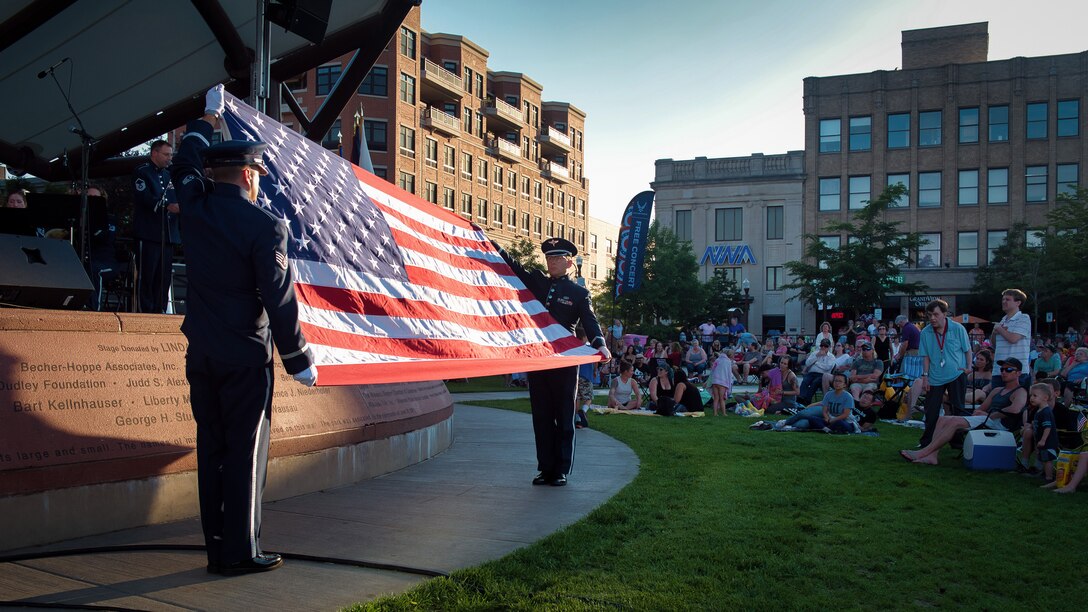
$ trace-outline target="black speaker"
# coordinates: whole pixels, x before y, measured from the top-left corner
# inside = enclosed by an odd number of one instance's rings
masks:
[[[57,309],[82,309],[93,291],[91,282],[71,244],[63,240],[0,234],[0,305],[10,305]]]
[[[315,44],[320,44],[323,40],[327,30],[332,0],[274,0],[268,5],[268,20],[282,27],[287,31],[295,34]]]

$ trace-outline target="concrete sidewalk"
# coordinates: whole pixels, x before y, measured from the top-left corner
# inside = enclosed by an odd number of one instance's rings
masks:
[[[581,519],[629,483],[638,471],[638,459],[628,447],[591,429],[578,431],[577,462],[567,488],[535,487],[529,484],[536,472],[532,429],[529,414],[456,404],[454,415],[454,441],[450,449],[429,461],[358,484],[265,504],[262,543],[267,551],[361,561],[448,572],[497,559]],[[405,590],[426,579],[421,575],[288,558],[284,567],[273,572],[229,578],[206,574],[203,551],[156,551],[101,553],[0,563],[0,600],[118,607],[143,610],[240,610],[245,609],[330,610]],[[78,539],[19,553],[139,544],[203,544],[198,518]],[[454,401],[527,396],[522,392],[454,395]],[[108,512],[109,508],[88,508],[88,512]]]

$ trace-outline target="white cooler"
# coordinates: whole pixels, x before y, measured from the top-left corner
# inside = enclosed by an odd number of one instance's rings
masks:
[[[1016,465],[1016,442],[1012,433],[1007,431],[979,430],[972,430],[967,433],[963,448],[964,463],[969,470],[1014,470]]]

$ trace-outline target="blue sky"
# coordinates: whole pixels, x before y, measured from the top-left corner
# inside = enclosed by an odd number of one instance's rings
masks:
[[[1081,0],[1036,0],[1032,2],[957,0],[917,0],[909,2],[826,0],[820,3],[797,0],[730,1],[702,0],[534,0],[423,0],[422,27],[428,31],[461,34],[490,52],[489,69],[522,72],[544,85],[544,100],[568,101],[586,112],[585,172],[590,181],[590,214],[616,224],[628,200],[653,180],[655,159],[740,156],[758,152],[773,154],[803,149],[802,78],[855,73],[900,67],[901,30],[989,21],[989,59],[1082,52],[1087,49],[1088,2]]]

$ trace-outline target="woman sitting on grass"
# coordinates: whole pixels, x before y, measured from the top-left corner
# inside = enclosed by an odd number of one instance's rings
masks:
[[[907,461],[931,465],[938,465],[938,451],[953,438],[958,431],[974,429],[984,425],[988,429],[1004,431],[1016,431],[1022,424],[1022,413],[1027,401],[1027,391],[1019,384],[1019,376],[1023,366],[1016,357],[998,361],[1003,386],[992,390],[979,408],[970,417],[943,416],[939,418],[930,444],[918,451],[901,450],[900,455]]]
[[[676,412],[703,412],[703,402],[702,397],[696,386],[688,380],[687,373],[681,369],[676,369],[674,376],[674,393],[673,398]]]
[[[977,405],[983,402],[988,395],[993,363],[993,357],[989,350],[983,349],[976,353],[973,361],[974,369],[968,377],[968,387],[966,391],[965,403],[971,405]]]
[[[649,408],[655,411],[659,414],[671,415],[675,410],[673,398],[674,387],[672,380],[672,372],[670,367],[666,364],[659,364],[656,369],[656,375],[649,382],[648,387],[650,400]]]
[[[620,376],[611,382],[608,400],[608,407],[623,410],[634,410],[641,408],[641,396],[638,384],[632,376],[633,365],[626,361],[622,361],[619,368]]]

